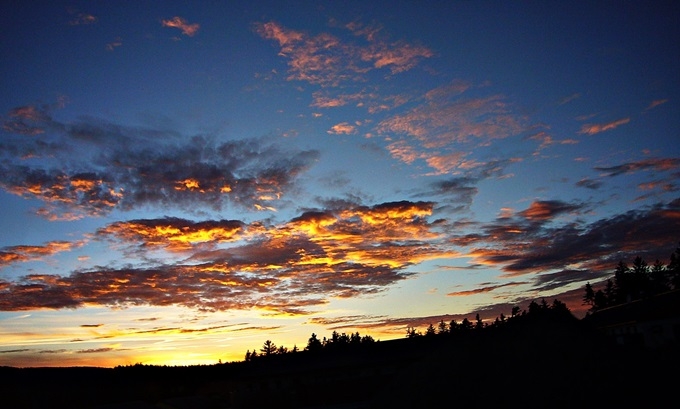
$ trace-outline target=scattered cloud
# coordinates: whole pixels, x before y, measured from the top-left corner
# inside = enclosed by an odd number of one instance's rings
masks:
[[[390,42],[383,40],[374,34],[368,35],[366,29],[360,29],[358,24],[345,26],[356,34],[365,38],[368,44],[361,44],[344,42],[330,33],[321,33],[314,36],[285,27],[276,22],[256,23],[255,30],[262,38],[276,41],[280,47],[279,55],[288,59],[289,73],[288,79],[302,81],[323,86],[336,86],[343,82],[352,82],[362,80],[365,74],[372,70],[388,69],[392,75],[407,71],[415,67],[420,60],[431,57],[435,54],[426,47],[410,44],[402,41]]]
[[[488,144],[495,139],[502,139],[524,133],[528,128],[525,118],[513,113],[510,104],[500,95],[478,98],[464,98],[468,84],[455,83],[428,91],[423,99],[423,103],[416,105],[402,114],[393,115],[379,122],[376,128],[377,133],[392,141],[387,148],[394,158],[409,164],[419,159],[435,170],[435,174],[450,174],[476,167],[483,164],[465,159],[470,149]]]
[[[162,26],[180,29],[185,36],[193,37],[197,33],[200,28],[200,24],[196,23],[190,24],[182,17],[175,16],[171,19],[166,20],[162,20]]]

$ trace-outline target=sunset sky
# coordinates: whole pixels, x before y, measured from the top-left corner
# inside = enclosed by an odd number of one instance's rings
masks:
[[[268,339],[288,348],[304,348],[311,333],[356,332],[382,340],[405,337],[407,328],[479,316],[491,320],[533,300],[559,298],[580,318],[584,284],[600,285],[622,260],[630,263],[637,256],[666,263],[680,241],[680,9],[675,1],[313,1],[9,1],[0,2],[0,365],[45,366],[154,364],[185,365],[239,360]]]

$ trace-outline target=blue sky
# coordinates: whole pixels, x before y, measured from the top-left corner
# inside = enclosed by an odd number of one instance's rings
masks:
[[[672,2],[353,2],[9,2],[0,5],[2,45],[0,171],[0,365],[32,366],[208,363],[237,360],[268,338],[286,347],[303,346],[311,333],[358,332],[382,339],[404,337],[406,328],[479,315],[488,320],[537,298],[559,298],[579,316],[584,283],[599,284],[612,274],[616,263],[640,257],[665,263],[678,244],[680,151],[678,7]]]

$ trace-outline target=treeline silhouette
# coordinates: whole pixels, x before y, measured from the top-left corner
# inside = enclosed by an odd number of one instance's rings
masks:
[[[315,352],[324,350],[336,352],[341,351],[354,351],[365,346],[376,342],[372,336],[368,335],[361,336],[359,332],[348,334],[334,331],[329,339],[324,336],[323,340],[319,340],[316,334],[312,332],[304,351]],[[259,350],[255,349],[251,352],[250,349],[246,352],[244,361],[251,362],[258,359],[297,353],[299,350],[296,345],[290,350],[283,346],[277,347],[275,343],[268,339]]]
[[[589,312],[595,312],[606,308],[624,304],[628,302],[656,295],[670,291],[680,289],[680,246],[670,256],[670,261],[666,266],[657,259],[651,266],[640,256],[636,257],[630,267],[624,261],[620,261],[614,271],[613,277],[607,280],[604,288],[595,291],[590,283],[585,284],[585,293],[583,297],[583,303],[590,306]]]

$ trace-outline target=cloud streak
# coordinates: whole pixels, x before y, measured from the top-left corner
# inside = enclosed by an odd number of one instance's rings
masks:
[[[622,125],[626,124],[630,122],[630,118],[623,118],[618,120],[606,123],[596,124],[584,124],[579,132],[581,134],[594,135],[603,132],[607,131],[612,130]]]

